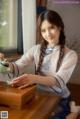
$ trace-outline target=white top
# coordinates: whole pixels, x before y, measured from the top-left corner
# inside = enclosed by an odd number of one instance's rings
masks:
[[[59,72],[56,72],[56,68],[59,56],[60,48],[60,46],[58,45],[54,47],[52,52],[48,54],[45,56],[43,61],[41,70],[43,74],[47,76],[49,75],[57,78],[54,79],[57,80],[60,85],[59,87],[55,86],[51,87],[42,85],[38,85],[38,86],[40,89],[49,91],[54,92],[60,95],[65,98],[69,96],[70,94],[69,90],[67,89],[66,85],[69,80],[76,65],[78,58],[76,52],[66,47],[65,48],[64,59],[63,57],[62,63],[58,71]],[[19,69],[20,74],[22,72],[24,67],[26,67],[33,62],[35,63],[36,67],[37,68],[39,60],[40,49],[40,45],[36,45],[33,47],[24,55],[17,61],[15,62],[17,65]]]
[[[49,76],[49,75],[56,78],[54,79],[57,80],[60,85],[58,86],[60,87],[55,86],[49,87],[50,86],[39,85],[38,83],[38,88],[42,89],[40,90],[45,90],[57,93],[59,95],[65,98],[69,96],[70,94],[69,90],[67,89],[66,85],[68,82],[76,65],[78,58],[76,52],[66,47],[65,46],[65,51],[63,59],[60,67],[58,71],[59,72],[56,72],[56,68],[59,57],[60,50],[60,46],[59,45],[55,46],[54,45],[53,51],[51,48],[51,52],[50,49],[46,49],[46,54],[43,60],[43,61],[42,65],[41,70],[44,75]],[[14,63],[13,63],[16,74],[15,76],[17,76],[18,72],[18,68],[19,69],[19,73],[22,74],[25,67],[27,68],[27,66],[31,64],[33,62],[35,63],[36,67],[37,68],[39,60],[40,49],[40,45],[36,45],[34,46],[25,54],[18,60]],[[4,75],[4,77],[8,79],[9,78],[7,74],[7,76],[3,74],[3,76],[0,73],[0,77],[1,77],[0,79],[5,79],[3,77]],[[50,52],[49,54],[49,50]],[[45,79],[46,81],[46,78]]]

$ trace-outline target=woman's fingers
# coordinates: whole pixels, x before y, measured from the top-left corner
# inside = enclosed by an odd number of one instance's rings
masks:
[[[34,82],[32,78],[29,76],[31,75],[25,74],[12,80],[11,84],[10,82],[11,86],[16,87],[20,88],[19,89],[23,88],[27,88],[26,87],[31,85],[35,83]]]
[[[14,84],[19,82],[24,79],[22,78],[18,78],[20,77],[13,79],[11,82],[11,84]]]
[[[13,87],[19,87],[25,84],[22,82],[16,82],[11,84],[9,84]]]
[[[31,85],[27,84],[24,84],[26,85],[19,86],[18,89],[23,89]]]
[[[26,76],[24,75],[19,77],[18,77],[12,80],[13,81],[9,84],[14,87],[19,87],[28,83],[27,74]]]
[[[24,75],[21,76],[16,78],[11,81],[11,84],[14,84],[19,82],[23,82],[24,79],[27,78],[27,73],[26,76]]]

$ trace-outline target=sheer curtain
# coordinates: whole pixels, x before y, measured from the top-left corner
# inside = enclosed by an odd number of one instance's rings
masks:
[[[23,36],[23,50],[24,54],[33,46],[36,44],[36,0],[22,0],[22,22]],[[24,71],[24,72],[31,73],[35,73],[35,65],[34,64],[30,65],[30,66],[25,68]]]
[[[23,47],[24,53],[28,51],[28,49],[30,49],[35,43],[36,45],[36,0],[22,0],[22,18],[23,32]]]

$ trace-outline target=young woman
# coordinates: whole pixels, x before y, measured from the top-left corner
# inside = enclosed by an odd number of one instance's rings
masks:
[[[35,75],[31,74],[24,74],[12,80],[11,85],[20,88],[25,88],[30,85],[37,84],[37,88],[41,90],[44,90],[50,92],[56,93],[56,94],[61,96],[62,98],[57,109],[56,108],[55,114],[50,118],[55,119],[65,119],[67,114],[70,112],[69,102],[70,100],[70,93],[66,85],[68,82],[76,65],[77,61],[77,56],[76,52],[70,49],[65,46],[65,41],[64,26],[63,22],[61,18],[58,13],[54,12],[56,11],[47,10],[40,14],[39,18],[38,19],[37,29],[38,35],[38,40],[42,41],[40,42],[42,43],[34,46],[24,55],[17,61],[15,63],[11,63],[9,64],[12,71],[15,76],[15,71],[17,74],[17,76],[23,72],[23,69],[33,62],[35,63],[36,69],[36,73]]]

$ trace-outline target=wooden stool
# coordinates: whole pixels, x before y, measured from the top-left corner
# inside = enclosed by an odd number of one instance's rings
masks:
[[[35,94],[36,86],[34,85],[35,86],[30,86],[24,89],[22,89],[14,88],[6,84],[7,83],[0,82],[0,105],[3,105],[8,106],[12,108],[20,109],[24,107],[25,104],[33,98]]]

